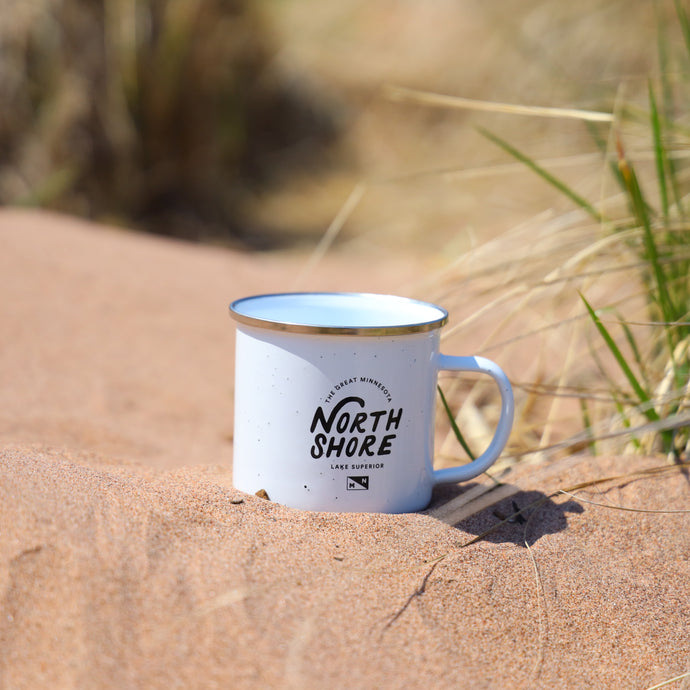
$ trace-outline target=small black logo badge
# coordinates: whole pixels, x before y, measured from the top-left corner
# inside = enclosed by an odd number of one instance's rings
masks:
[[[347,490],[369,490],[369,476],[347,476]]]

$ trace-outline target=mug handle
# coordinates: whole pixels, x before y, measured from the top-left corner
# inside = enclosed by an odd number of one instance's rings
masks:
[[[439,354],[437,361],[438,370],[467,371],[473,371],[490,375],[498,385],[501,397],[501,411],[496,431],[490,444],[484,453],[468,464],[441,469],[433,471],[433,484],[454,483],[465,481],[478,475],[487,470],[498,458],[508,440],[512,427],[514,412],[514,399],[511,385],[506,375],[499,366],[490,360],[477,356],[451,356]]]

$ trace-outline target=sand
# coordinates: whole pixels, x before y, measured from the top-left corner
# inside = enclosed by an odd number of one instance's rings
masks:
[[[233,326],[227,315],[228,301],[247,294],[282,289],[350,289],[410,293],[421,267],[409,258],[333,254],[304,275],[305,257],[299,253],[253,255],[153,238],[41,212],[0,210],[0,595],[0,687],[5,688],[506,688],[646,688],[690,671],[690,516],[689,477],[658,458],[577,456],[539,465],[518,465],[503,476],[498,490],[485,478],[437,492],[428,511],[405,515],[308,513],[238,492],[231,486]],[[555,493],[584,481],[624,476],[567,494]],[[519,520],[499,525],[515,508],[525,509]],[[687,676],[665,687],[689,687]],[[467,544],[493,526],[498,528],[474,543]]]

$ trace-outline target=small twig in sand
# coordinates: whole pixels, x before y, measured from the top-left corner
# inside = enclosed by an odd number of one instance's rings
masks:
[[[523,515],[531,509],[538,507],[558,494],[560,492],[554,492],[553,494],[544,496],[518,510],[517,510],[477,536],[462,544],[459,548],[463,548],[480,541],[495,531],[503,525],[507,523],[512,523],[525,521]],[[529,521],[528,517],[525,526],[525,531]]]
[[[392,615],[390,619],[383,628],[382,634],[396,622],[407,609],[415,598],[424,594],[427,585],[430,577],[435,569],[441,561],[445,558],[447,554],[444,554],[433,561],[432,565],[424,577],[421,584],[408,598],[404,604],[396,613]]]
[[[560,490],[559,493],[566,495],[577,501],[600,507],[623,511],[643,513],[662,514],[685,514],[690,513],[690,509],[655,509],[633,508],[614,504],[598,502],[587,499],[565,490]]]
[[[534,510],[524,522],[523,539],[531,560],[534,571],[535,579],[537,607],[539,611],[538,629],[538,647],[537,656],[532,673],[532,680],[531,685],[535,684],[539,677],[543,666],[544,656],[544,651],[548,634],[548,615],[546,607],[546,599],[544,593],[544,589],[537,562],[532,549],[527,538],[527,533],[530,521],[535,514]],[[517,508],[514,501],[512,507]]]
[[[687,672],[672,678],[666,680],[660,683],[650,687],[646,690],[656,690],[660,688],[670,684],[676,681],[681,680],[685,678],[690,677],[690,671]]]

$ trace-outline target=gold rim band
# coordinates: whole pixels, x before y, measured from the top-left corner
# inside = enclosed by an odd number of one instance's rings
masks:
[[[439,329],[447,323],[448,315],[445,309],[432,304],[406,298],[383,295],[371,295],[372,298],[380,299],[385,298],[402,302],[412,303],[434,309],[442,315],[430,321],[381,326],[341,326],[310,324],[278,320],[265,317],[251,316],[240,311],[241,304],[256,299],[289,296],[293,297],[322,295],[327,296],[369,296],[364,293],[285,293],[281,294],[258,295],[244,298],[234,301],[229,307],[231,317],[239,323],[254,327],[283,332],[301,334],[367,336],[374,337],[411,334],[427,332]]]

